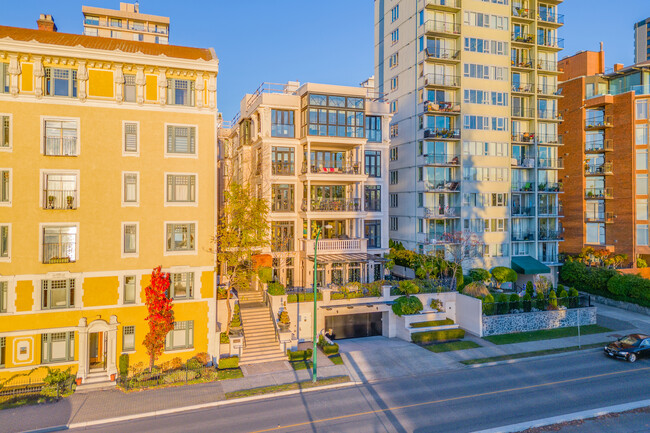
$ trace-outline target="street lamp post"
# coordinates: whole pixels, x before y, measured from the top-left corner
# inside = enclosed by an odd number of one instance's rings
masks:
[[[317,380],[317,258],[318,240],[321,233],[321,227],[319,227],[316,233],[315,241],[314,246],[314,272],[313,293],[313,342],[312,365],[312,381],[315,383]],[[325,229],[329,229],[333,227],[330,225],[325,225]]]

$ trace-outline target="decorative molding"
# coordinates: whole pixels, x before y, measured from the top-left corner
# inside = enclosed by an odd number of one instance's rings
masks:
[[[167,84],[166,69],[162,68],[158,71],[157,81],[159,93],[159,102],[161,106],[165,106],[167,102],[166,98],[167,94]]]
[[[43,91],[42,86],[45,73],[41,57],[34,57],[33,76],[34,74],[34,92],[36,97],[40,99],[43,95]]]
[[[115,67],[114,81],[115,85],[115,100],[119,103],[123,102],[124,95],[123,97],[124,82],[125,78],[124,79],[123,69],[121,64],[116,64]]]
[[[210,74],[210,76],[208,82],[208,93],[209,91],[208,98],[209,108],[214,109],[216,108],[216,95],[217,85],[216,74]]]
[[[195,99],[197,108],[202,108],[204,104],[203,105],[204,99],[204,88],[205,90],[204,82],[203,73],[199,72],[196,77],[195,86],[196,94]]]
[[[78,96],[80,101],[85,102],[87,98],[87,83],[89,76],[85,61],[79,61],[78,64],[77,74],[78,86]]]
[[[19,81],[19,77],[21,73],[21,69],[20,64],[18,59],[18,55],[10,55],[9,58],[10,62],[9,64],[8,71],[10,75],[10,91],[11,95],[15,97],[18,95],[19,89],[18,83]]]
[[[144,72],[144,67],[138,66],[136,72],[136,77],[137,95],[136,100],[137,104],[142,105],[144,102],[144,87],[146,83],[146,78]]]

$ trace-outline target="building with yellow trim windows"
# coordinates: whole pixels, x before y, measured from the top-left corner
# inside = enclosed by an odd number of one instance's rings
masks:
[[[213,50],[58,33],[50,17],[42,14],[38,30],[0,26],[0,379],[44,365],[73,369],[83,380],[115,374],[120,353],[129,353],[131,364],[148,360],[142,341],[148,330],[144,291],[153,268],[159,265],[172,275],[171,295],[174,299],[175,328],[169,335],[161,363],[175,357],[188,358],[200,352],[216,353],[214,257],[208,250],[216,219],[215,189],[216,95],[217,58]]]

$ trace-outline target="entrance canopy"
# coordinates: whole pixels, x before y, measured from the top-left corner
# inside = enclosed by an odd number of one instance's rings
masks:
[[[387,260],[379,256],[363,253],[342,253],[340,254],[328,254],[318,255],[318,262],[323,264],[328,263],[335,263],[358,262],[366,262],[370,261],[377,262],[386,262]],[[314,261],[314,255],[308,255],[307,257],[309,261]]]
[[[530,256],[516,256],[512,258],[511,263],[512,267],[517,273],[522,274],[543,274],[550,273],[551,269],[536,259]]]

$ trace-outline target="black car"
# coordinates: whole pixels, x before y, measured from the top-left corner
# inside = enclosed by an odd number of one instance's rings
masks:
[[[650,337],[642,334],[631,334],[619,339],[615,342],[608,344],[604,349],[605,354],[611,357],[624,359],[630,362],[634,362],[641,357],[650,357]]]

